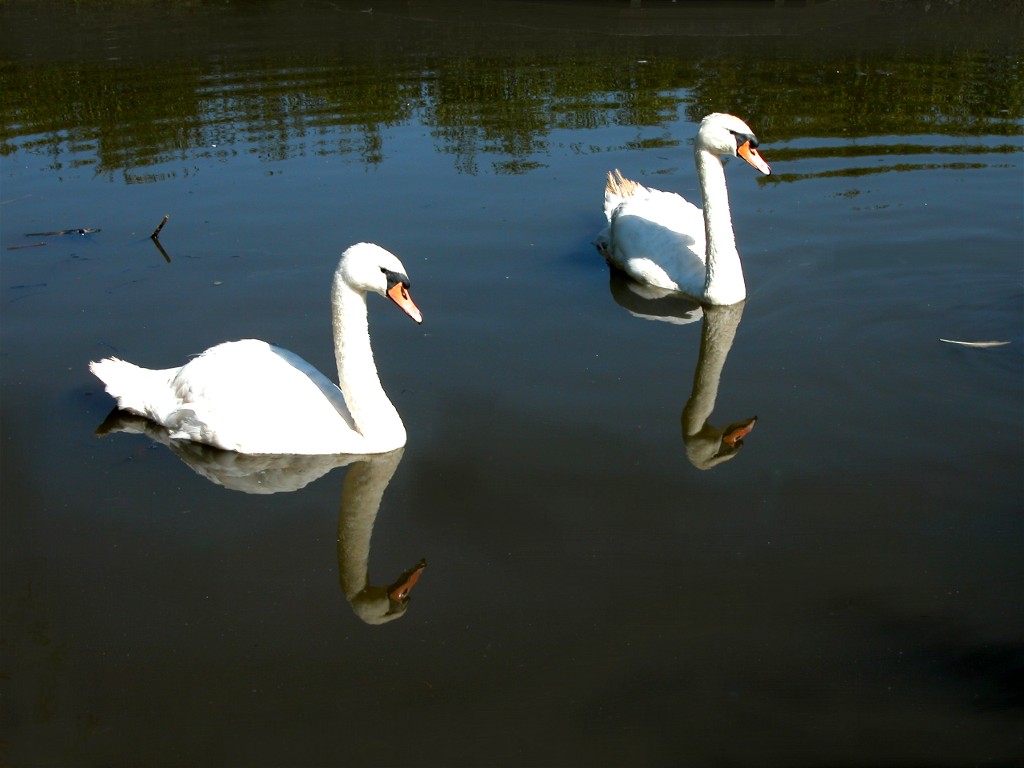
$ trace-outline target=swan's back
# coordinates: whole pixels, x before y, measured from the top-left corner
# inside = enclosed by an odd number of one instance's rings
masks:
[[[609,225],[596,239],[596,245],[609,262],[640,282],[669,290],[678,290],[682,285],[703,289],[705,275],[705,236],[702,210],[677,194],[649,188],[626,178],[616,169],[608,174],[605,192],[605,212]]]
[[[150,418],[170,430],[172,438],[194,440],[228,450],[250,453],[346,453],[356,444],[346,445],[344,435],[358,437],[339,387],[299,356],[266,342],[251,339],[216,345],[178,369],[147,370],[113,357],[90,365],[122,409]]]

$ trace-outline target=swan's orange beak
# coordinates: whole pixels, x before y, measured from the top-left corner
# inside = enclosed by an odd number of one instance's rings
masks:
[[[737,155],[742,158],[755,168],[764,174],[768,176],[771,172],[769,165],[764,160],[755,148],[751,146],[749,139],[737,148]]]
[[[722,437],[722,441],[734,448],[743,441],[741,440],[753,430],[758,417],[754,417],[728,426],[725,430]]]
[[[421,560],[416,566],[402,574],[396,582],[388,587],[388,594],[390,599],[394,602],[401,604],[407,603],[412,589],[415,586],[427,564],[425,560]]]
[[[406,286],[399,282],[387,290],[388,297],[416,322],[421,324],[422,320],[422,314],[413,301]]]

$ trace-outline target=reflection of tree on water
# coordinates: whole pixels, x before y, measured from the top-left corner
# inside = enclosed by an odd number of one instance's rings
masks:
[[[753,4],[739,25],[734,11],[681,3],[660,10],[655,34],[628,34],[620,9],[601,3],[547,4],[529,3],[417,4],[413,15],[397,7],[368,14],[332,8],[269,8],[258,17],[224,4],[216,24],[185,11],[169,19],[163,3],[131,2],[134,24],[104,23],[118,17],[117,2],[91,9],[87,19],[44,4],[1,5],[9,65],[0,70],[2,152],[46,153],[56,165],[94,165],[101,174],[124,169],[127,182],[158,181],[168,174],[127,171],[194,157],[225,159],[247,152],[268,163],[302,155],[351,155],[369,166],[388,161],[388,128],[422,124],[461,170],[475,173],[480,156],[490,156],[497,171],[519,173],[536,166],[556,132],[614,126],[668,128],[684,112],[692,121],[717,108],[753,117],[775,145],[794,137],[840,137],[845,147],[853,138],[884,135],[1017,136],[1024,111],[1024,85],[1018,68],[1020,13],[961,4],[874,3],[852,0],[803,4]],[[246,56],[224,57],[234,34],[245,35]],[[738,29],[762,35],[730,42],[729,33]],[[978,147],[978,152],[1007,153],[1015,148]],[[675,144],[671,135],[638,139]],[[652,18],[655,8],[642,8],[635,18]]]
[[[248,455],[225,451],[190,441],[169,439],[167,431],[150,421],[115,409],[97,430],[100,435],[120,431],[146,435],[155,441],[167,446],[189,467],[208,480],[227,489],[253,494],[283,493],[296,491],[338,467],[348,467],[342,490],[337,529],[337,551],[340,586],[354,613],[367,624],[386,623],[404,615],[410,600],[410,593],[426,566],[426,561],[422,559],[387,586],[370,585],[368,569],[372,531],[385,492],[402,458],[404,447],[388,453],[364,456],[343,455],[323,456]]]
[[[683,409],[680,420],[683,439],[689,461],[698,469],[709,469],[735,457],[744,444],[743,438],[753,429],[757,419],[752,417],[718,428],[709,422],[715,406],[721,375],[743,313],[745,302],[726,306],[704,306],[681,294],[637,283],[616,268],[610,267],[610,290],[615,301],[636,317],[676,324],[687,324],[702,320],[701,345],[690,396]]]

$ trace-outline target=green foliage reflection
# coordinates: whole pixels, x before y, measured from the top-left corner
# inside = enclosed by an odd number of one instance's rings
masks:
[[[684,9],[664,18],[671,35],[610,34],[600,24],[623,19],[627,4],[577,4],[483,3],[472,7],[460,3],[414,4],[422,19],[397,2],[371,14],[325,6],[191,3],[168,7],[142,0],[102,3],[0,4],[4,58],[0,65],[0,152],[47,155],[53,168],[93,164],[97,173],[139,181],[158,179],[138,170],[173,160],[252,153],[269,162],[309,154],[346,156],[368,165],[386,162],[388,127],[421,124],[464,173],[476,173],[485,157],[495,173],[525,173],[541,164],[553,131],[580,131],[613,125],[664,128],[663,135],[632,139],[638,147],[671,146],[686,140],[672,131],[680,114],[693,121],[712,110],[727,110],[750,118],[764,141],[891,136],[1019,136],[1024,112],[1024,71],[1014,41],[1019,41],[1020,13],[996,14],[950,6],[936,19],[922,4],[881,6],[903,15],[882,19],[920,42],[892,33],[879,45],[865,24],[858,44],[848,25],[809,34],[739,37],[699,33],[706,18]],[[797,24],[819,9],[809,2],[803,15],[774,16],[776,4],[766,3],[758,20]],[[986,151],[1018,151],[1006,143]],[[879,12],[872,2],[854,6]]]

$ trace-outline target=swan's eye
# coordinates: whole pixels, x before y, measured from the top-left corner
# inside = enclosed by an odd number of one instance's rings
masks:
[[[742,146],[744,143],[749,142],[751,148],[756,148],[760,145],[757,139],[753,134],[746,134],[730,130],[736,140],[738,146]]]
[[[407,276],[402,273],[395,272],[384,267],[380,267],[381,271],[385,276],[389,288],[394,286],[400,284],[406,289],[409,285],[409,280]]]

